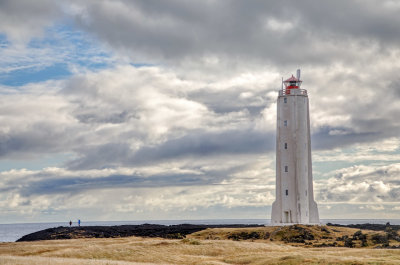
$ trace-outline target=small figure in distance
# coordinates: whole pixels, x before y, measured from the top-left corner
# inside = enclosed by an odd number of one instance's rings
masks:
[[[69,224],[71,228],[72,225],[72,221],[70,219]]]
[[[79,220],[78,218],[78,226],[80,226],[81,222],[80,218]]]

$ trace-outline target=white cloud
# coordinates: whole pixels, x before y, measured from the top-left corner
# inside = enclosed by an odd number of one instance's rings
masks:
[[[281,21],[274,18],[269,18],[268,20],[267,18],[266,25],[267,29],[274,30],[272,31],[282,32],[290,30],[294,28],[295,27],[293,23],[289,21]]]
[[[350,133],[344,130],[333,129],[335,130],[330,130],[329,133],[329,135],[345,135]]]
[[[367,208],[374,211],[381,211],[385,209],[386,208],[382,205],[367,205],[366,208]]]
[[[387,166],[378,166],[372,165],[366,166],[362,165],[349,167],[334,171],[334,176],[324,180],[319,180],[315,181],[316,196],[318,201],[322,202],[337,203],[356,203],[360,204],[377,203],[383,204],[386,203],[397,203],[400,196],[400,184],[398,180],[400,173],[400,164],[391,164]]]

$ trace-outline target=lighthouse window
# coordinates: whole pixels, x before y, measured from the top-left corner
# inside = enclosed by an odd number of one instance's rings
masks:
[[[287,143],[284,144],[284,149],[287,149],[288,147]]]
[[[287,120],[284,120],[284,126],[287,126]]]
[[[287,98],[285,96],[284,100],[284,103],[287,103]]]
[[[305,196],[307,196],[307,189],[305,192]]]
[[[286,196],[288,196],[288,190],[286,188],[285,194],[286,192]]]
[[[285,172],[288,172],[288,166],[285,166]]]

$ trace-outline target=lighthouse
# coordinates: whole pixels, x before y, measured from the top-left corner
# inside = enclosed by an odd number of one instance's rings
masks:
[[[277,103],[277,124],[276,147],[276,199],[272,206],[271,224],[275,225],[279,225],[295,223],[306,224],[315,224],[319,223],[319,217],[317,205],[314,200],[313,187],[310,130],[309,105],[307,90],[301,89],[300,70],[297,70],[297,77],[292,76],[288,79],[282,82],[282,88],[279,92]]]

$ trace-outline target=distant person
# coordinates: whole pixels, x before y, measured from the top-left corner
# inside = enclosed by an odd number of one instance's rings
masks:
[[[71,228],[72,225],[72,221],[70,219],[69,224]]]
[[[78,218],[78,226],[80,226],[81,222],[80,218],[79,220]]]

